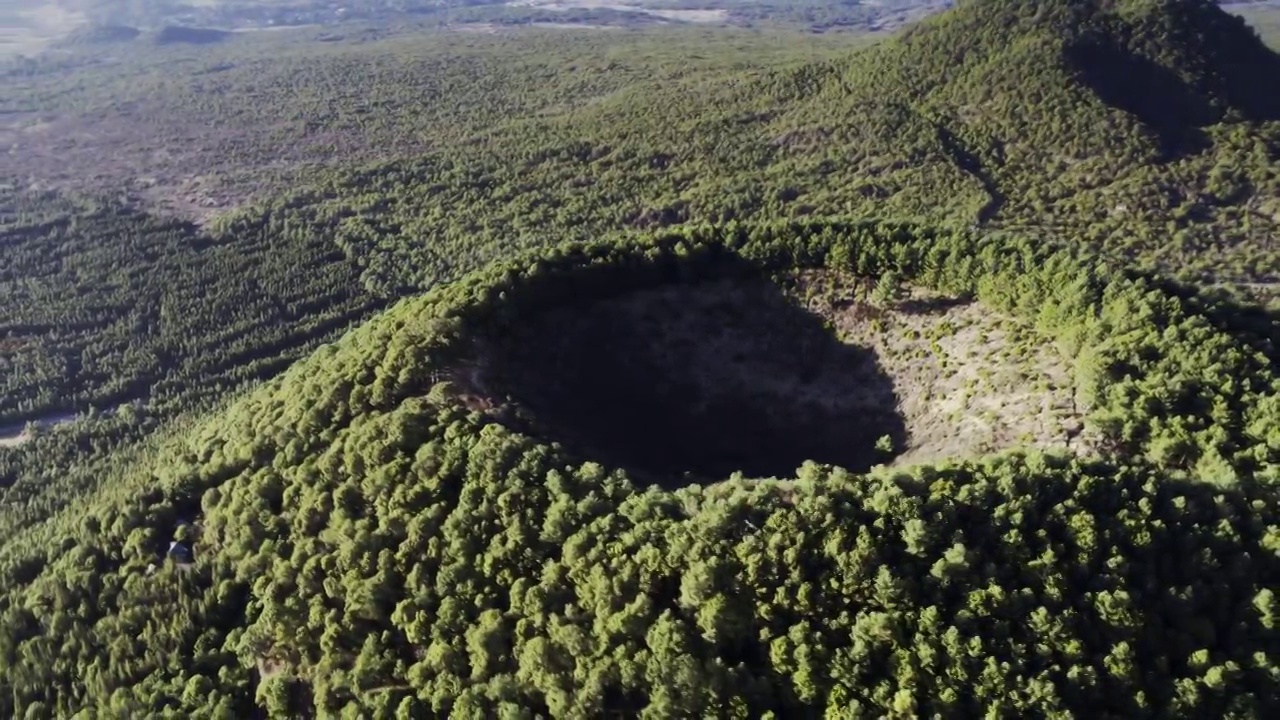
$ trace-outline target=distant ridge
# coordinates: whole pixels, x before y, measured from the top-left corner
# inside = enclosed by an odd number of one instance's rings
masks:
[[[920,23],[885,49],[919,97],[977,71],[989,79],[1000,73],[1008,90],[1032,72],[1057,82],[1057,92],[1068,92],[1072,85],[1091,91],[1101,101],[1151,123],[1202,126],[1226,120],[1272,121],[1280,117],[1280,57],[1270,50],[1244,20],[1228,13],[1209,0],[969,0],[952,11]],[[1033,108],[1043,96],[1025,92],[1020,102]]]
[[[1280,117],[1280,57],[1267,48],[1246,21],[1202,0],[1131,1],[1132,11],[1101,18],[1100,28],[1087,30],[1070,48],[1070,56],[1088,83],[1102,96],[1154,124],[1163,109],[1177,108],[1177,120],[1202,126],[1224,120],[1274,120]]]
[[[983,226],[1033,228],[1039,233],[1125,246],[1124,254],[1158,258],[1157,266],[1182,272],[1195,265],[1225,264],[1224,254],[1243,243],[1260,243],[1258,266],[1278,262],[1263,235],[1280,229],[1280,210],[1270,199],[1280,193],[1270,168],[1280,144],[1280,56],[1266,47],[1251,27],[1208,0],[971,0],[911,27],[896,38],[836,62],[775,74],[751,92],[777,99],[764,138],[775,146],[773,161],[789,175],[812,173],[866,213],[951,218]],[[1143,234],[1174,217],[1180,240]]]
[[[92,25],[78,29],[67,36],[61,43],[68,46],[81,45],[92,45],[128,42],[136,39],[142,33],[138,28],[122,25],[103,24],[105,25]]]
[[[223,41],[231,34],[227,31],[216,29],[179,26],[166,26],[158,31],[153,39],[156,44],[211,44]]]

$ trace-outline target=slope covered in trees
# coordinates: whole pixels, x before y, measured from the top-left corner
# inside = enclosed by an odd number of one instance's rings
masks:
[[[702,34],[674,31],[609,39],[546,33],[510,38],[391,34],[389,39],[338,44],[240,37],[197,54],[173,47],[107,64],[91,56],[52,56],[8,76],[0,104],[15,124],[0,142],[20,140],[0,170],[0,236],[8,261],[0,275],[0,442],[12,440],[17,447],[0,452],[0,535],[45,518],[111,473],[97,466],[98,457],[146,435],[175,417],[207,411],[248,384],[269,377],[393,299],[421,288],[408,279],[383,287],[370,281],[380,262],[357,244],[311,226],[288,204],[260,206],[221,230],[175,219],[164,209],[137,210],[137,198],[174,197],[172,172],[193,174],[196,196],[181,198],[179,208],[200,199],[222,203],[228,186],[240,197],[300,183],[294,163],[310,168],[306,182],[325,181],[311,163],[358,164],[364,150],[393,155],[419,153],[424,137],[444,147],[458,146],[502,118],[556,113],[638,83],[674,81],[686,73],[708,78],[830,52],[817,42],[796,48],[787,34],[772,36],[769,48],[740,33]],[[438,217],[439,249],[452,255],[455,277],[498,250],[468,218]],[[40,154],[27,140],[47,136],[55,138],[53,176],[40,172]],[[353,216],[344,227],[386,234],[388,242],[404,242],[392,225],[374,229]],[[70,416],[77,421],[26,435],[22,426]],[[81,192],[28,191],[68,178]],[[470,176],[460,166],[458,175],[437,178],[465,192]],[[360,193],[360,215],[378,214],[376,198]],[[681,54],[703,48],[710,37],[714,51],[680,63]],[[80,110],[100,123],[68,130]],[[371,172],[394,184],[395,169],[377,165]],[[522,212],[527,198],[512,196],[510,212]],[[307,141],[275,152],[297,134]],[[581,73],[558,72],[576,64]]]
[[[1202,0],[1101,2],[975,0],[869,49],[826,61],[837,45],[823,39],[823,51],[779,51],[803,41],[795,36],[681,32],[628,33],[618,39],[550,32],[477,38],[444,33],[361,42],[248,41],[198,57],[156,55],[155,62],[189,69],[190,77],[159,83],[153,66],[80,68],[101,80],[88,86],[58,67],[13,73],[15,118],[48,111],[86,125],[88,140],[67,138],[56,150],[62,181],[99,172],[66,172],[109,153],[120,156],[125,185],[156,173],[190,172],[184,192],[243,198],[249,189],[307,188],[284,204],[319,233],[336,233],[373,258],[370,281],[383,288],[436,282],[444,241],[542,243],[579,229],[584,240],[625,225],[648,226],[689,220],[839,214],[922,218],[1018,228],[1048,241],[1092,243],[1145,267],[1202,281],[1274,282],[1280,189],[1272,167],[1280,145],[1271,98],[1277,96],[1275,59],[1243,21]],[[326,165],[344,156],[369,161],[388,147],[405,157],[355,172]],[[158,133],[167,139],[169,158],[137,162]],[[220,131],[192,143],[190,127],[213,123]],[[134,190],[143,200],[168,191],[163,184]],[[373,240],[364,229],[351,214],[377,225]]]
[[[1008,2],[977,0],[920,24],[899,38],[836,62],[778,73],[731,96],[590,108],[560,126],[564,145],[606,156],[576,169],[589,179],[601,164],[615,174],[623,164],[652,223],[692,218],[842,212],[941,219],[1020,228],[1049,240],[1094,243],[1146,266],[1201,279],[1275,279],[1277,194],[1274,160],[1280,150],[1273,97],[1280,96],[1276,56],[1263,46],[1244,23],[1207,2]],[[655,129],[630,159],[622,152],[632,117],[652,117]],[[642,166],[662,157],[660,173]]]
[[[1070,253],[908,225],[834,224],[716,229],[557,249],[521,258],[395,307],[105,484],[93,502],[23,533],[4,548],[0,679],[35,717],[92,708],[109,716],[169,712],[237,718],[259,707],[276,717],[344,712],[389,716],[485,717],[519,710],[594,715],[609,711],[665,717],[714,712],[737,716],[804,712],[1068,714],[1088,713],[1266,716],[1277,708],[1275,601],[1280,455],[1280,387],[1266,357],[1213,327],[1184,301]],[[792,480],[721,483],[672,491],[651,488],[549,440],[524,435],[468,406],[451,377],[471,366],[478,339],[561,304],[725,277],[744,268],[827,267],[872,275],[889,272],[1023,316],[1063,342],[1095,399],[1091,423],[1108,438],[1109,459],[1084,461],[1017,453],[895,474],[854,475],[829,466],[805,465]],[[172,538],[194,549],[194,564],[162,560]]]
[[[1062,244],[1096,244],[1110,254],[1197,278],[1274,280],[1274,123],[1237,90],[1254,80],[1262,96],[1269,57],[1239,24],[1203,2],[1118,4],[1041,3],[1030,15],[1021,4],[979,0],[929,22],[907,36],[841,60],[765,74],[738,50],[704,57],[697,73],[678,68],[653,39],[634,39],[622,61],[611,59],[608,43],[539,36],[522,48],[531,54],[480,92],[421,113],[422,93],[452,98],[498,68],[511,43],[480,44],[471,54],[451,56],[447,45],[424,66],[400,64],[411,45],[373,45],[366,58],[351,50],[310,53],[283,68],[314,60],[316,73],[296,76],[310,89],[301,104],[266,113],[265,125],[293,112],[316,129],[354,128],[376,140],[420,131],[443,139],[441,147],[414,159],[308,175],[309,187],[200,228],[123,209],[114,203],[31,197],[17,180],[3,191],[2,233],[10,263],[3,288],[6,312],[0,416],[5,427],[54,414],[97,410],[99,418],[3,455],[4,511],[35,521],[64,501],[44,489],[97,482],[81,456],[148,430],[100,413],[139,399],[159,419],[206,407],[231,389],[274,373],[352,321],[400,297],[446,282],[510,250],[605,237],[621,229],[743,217],[790,217],[835,212],[1028,226],[1023,234]],[[1183,128],[1194,143],[1171,156],[1156,128],[1128,111],[1111,107],[1081,77],[1094,46],[1180,76],[1189,103],[1209,108]],[[237,94],[251,77],[278,94],[285,80],[257,62],[228,70],[221,54],[181,93],[154,79],[138,87],[162,98],[216,88],[195,111],[228,118],[257,117]],[[389,111],[385,124],[361,121],[359,89],[336,107],[304,100],[366,67],[382,67],[374,98]],[[552,69],[578,54],[592,79],[547,85],[539,95],[523,91],[518,77],[562,77]],[[77,100],[73,72],[66,83],[6,98],[27,110]],[[440,77],[395,94],[396,78],[427,68]],[[1238,324],[1239,309],[1227,303],[1209,315],[1220,324]],[[1217,203],[1202,203],[1216,178],[1234,183]],[[1044,159],[1073,142],[1082,146],[1067,165]],[[1255,327],[1274,340],[1276,324],[1265,319]],[[605,70],[621,65],[625,83]]]
[[[354,169],[316,169],[301,188],[199,227],[106,203],[31,196],[24,178],[4,187],[3,364],[3,419],[146,399],[1,452],[0,561],[0,716],[367,716],[634,715],[961,714],[1273,717],[1280,690],[1275,589],[1280,583],[1280,404],[1274,319],[1131,267],[1205,280],[1276,280],[1275,60],[1244,27],[1205,2],[1017,2],[973,0],[895,40],[842,59],[768,71],[709,60],[704,74],[649,58],[627,83],[607,74],[611,50],[598,45],[578,61],[601,72],[580,88],[517,78],[530,67],[553,74],[552,54],[515,67],[482,92],[415,117],[421,96],[377,88],[395,117],[367,124],[374,138],[435,131],[444,141],[420,155]],[[1086,395],[1094,456],[1075,458],[1018,453],[868,475],[810,463],[789,478],[692,484],[676,468],[602,456],[552,423],[513,421],[465,386],[488,338],[511,338],[567,306],[813,267],[879,282],[889,276],[1019,317],[1071,359],[1071,383]],[[310,101],[266,109],[317,131],[367,126],[355,87],[350,108]],[[360,317],[394,307],[208,418],[195,416],[233,390],[273,374]],[[432,87],[463,85],[501,60],[458,56]],[[828,215],[910,217],[928,224],[813,221]],[[248,107],[212,96],[200,107],[225,120]],[[388,79],[415,65],[378,54]],[[257,74],[249,67],[229,75],[228,95]],[[252,156],[266,141],[256,136],[232,143]],[[569,56],[587,46],[539,40]],[[285,75],[262,74],[263,88],[279,89]]]
[[[904,37],[838,60],[736,80],[697,74],[623,88],[549,117],[522,117],[425,156],[326,179],[322,187],[271,204],[273,217],[288,213],[316,233],[331,234],[349,251],[367,259],[361,278],[377,294],[430,287],[512,247],[538,246],[568,238],[586,240],[626,227],[656,227],[692,221],[850,213],[1013,228],[1048,242],[1099,246],[1118,259],[1196,281],[1274,283],[1280,262],[1274,241],[1280,199],[1273,161],[1280,152],[1279,128],[1263,98],[1275,96],[1275,59],[1240,21],[1203,2],[1162,4],[1004,3],[978,0],[920,26]],[[1114,61],[1143,70],[1129,88],[1108,86],[1095,68]]]

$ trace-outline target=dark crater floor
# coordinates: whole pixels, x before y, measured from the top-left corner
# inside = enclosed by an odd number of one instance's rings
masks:
[[[513,411],[525,431],[559,442],[576,454],[660,478],[715,482],[738,470],[750,477],[790,476],[806,460],[835,464],[857,471],[893,459],[881,438],[900,449],[907,434],[893,384],[872,350],[840,342],[824,318],[801,307],[766,279],[738,279],[652,289],[582,307],[564,307],[523,320],[516,330],[487,339],[485,382],[489,394]]]

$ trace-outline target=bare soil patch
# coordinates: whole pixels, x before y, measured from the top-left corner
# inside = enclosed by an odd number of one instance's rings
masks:
[[[952,459],[963,459],[1014,448],[1089,452],[1095,443],[1083,424],[1087,407],[1074,383],[1070,363],[1049,339],[1021,320],[998,313],[976,302],[961,302],[921,288],[903,288],[902,297],[879,305],[871,303],[873,281],[824,271],[802,273],[789,278],[790,292],[812,312],[827,318],[842,341],[872,349],[898,389],[898,409],[910,430],[907,445],[893,462],[897,466]]]
[[[75,422],[76,418],[75,413],[56,413],[35,420],[29,423],[0,427],[0,448],[13,448],[20,447],[35,438],[33,430],[39,430]]]
[[[698,23],[720,23],[728,20],[728,11],[724,9],[678,9],[654,7],[624,2],[611,2],[607,0],[515,0],[506,4],[515,7],[530,7],[544,10],[565,12],[582,9],[602,9],[643,14],[677,22]]]
[[[1064,360],[1041,340],[1031,346],[1027,330],[980,307],[917,293],[884,309],[859,300],[860,283],[828,273],[803,273],[774,282],[759,277],[661,287],[587,305],[550,310],[522,323],[516,331],[484,339],[484,360],[460,375],[459,391],[471,406],[521,430],[554,440],[580,455],[629,468],[643,477],[717,481],[738,470],[748,477],[784,477],[809,459],[862,471],[877,465],[973,456],[1014,447],[1082,448],[1080,415]]]
[[[587,30],[610,31],[622,29],[620,26],[612,25],[605,25],[584,23],[535,22],[530,24],[530,27],[542,29],[555,30]]]

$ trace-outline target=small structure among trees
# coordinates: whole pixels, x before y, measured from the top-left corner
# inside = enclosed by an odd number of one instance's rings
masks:
[[[177,541],[172,541],[167,552],[167,557],[178,565],[189,565],[194,563],[194,554],[192,548],[187,544]]]
[[[194,562],[193,542],[195,538],[195,529],[190,523],[180,522],[175,530],[174,539],[170,544],[166,554],[167,558],[180,566],[191,566]]]

